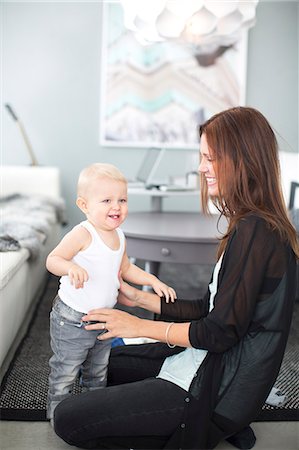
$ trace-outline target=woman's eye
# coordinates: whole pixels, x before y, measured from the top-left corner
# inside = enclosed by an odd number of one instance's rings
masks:
[[[122,199],[121,198],[120,203],[126,203],[127,201],[127,199]]]
[[[101,202],[105,203],[109,203],[111,201],[108,199],[106,199]]]
[[[212,162],[212,164],[215,160],[215,158],[211,156],[209,156],[208,158],[207,156],[207,161],[210,162]]]

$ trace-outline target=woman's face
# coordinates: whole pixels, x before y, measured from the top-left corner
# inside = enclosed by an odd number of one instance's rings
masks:
[[[217,196],[219,192],[218,189],[218,183],[215,172],[214,167],[215,169],[215,160],[211,154],[208,146],[205,134],[202,134],[201,138],[200,149],[200,164],[198,169],[199,173],[204,176],[207,184],[208,192],[209,196]]]

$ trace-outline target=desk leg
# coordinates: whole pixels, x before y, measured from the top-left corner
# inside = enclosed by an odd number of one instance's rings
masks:
[[[158,262],[149,261],[145,261],[145,268],[144,270],[148,273],[150,273],[158,277],[160,263]],[[147,291],[152,291],[152,290],[151,286],[143,286],[142,290]]]
[[[150,261],[146,261],[145,264],[145,271],[154,275],[158,277],[159,270],[160,264],[159,262]]]
[[[149,261],[145,261],[145,271],[154,275],[158,277],[160,262]],[[149,286],[143,286],[142,290],[146,291],[150,291],[153,292],[151,287]],[[156,320],[158,316],[154,312],[150,318],[152,320]]]
[[[153,195],[151,198],[151,211],[154,212],[161,212],[162,210],[162,197],[156,196]]]

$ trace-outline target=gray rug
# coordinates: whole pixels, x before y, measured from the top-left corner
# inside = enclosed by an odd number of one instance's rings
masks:
[[[23,420],[42,421],[46,420],[46,406],[48,383],[48,362],[51,352],[49,341],[49,313],[52,301],[57,289],[57,277],[50,277],[32,320],[27,333],[18,350],[2,383],[0,399],[0,419],[5,420]],[[295,309],[290,336],[282,366],[275,385],[287,396],[288,400],[282,407],[273,407],[265,404],[256,421],[289,421],[298,420],[299,402],[298,382],[299,376],[299,356],[298,345],[299,323],[299,304],[297,301]],[[160,267],[160,276],[162,280],[175,288],[180,298],[197,298],[203,295],[212,272],[212,266],[186,266],[167,264]],[[78,383],[74,385],[73,394],[79,393],[80,389]]]

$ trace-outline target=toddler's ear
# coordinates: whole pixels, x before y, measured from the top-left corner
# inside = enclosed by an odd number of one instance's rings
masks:
[[[76,201],[76,204],[83,213],[87,213],[87,205],[86,200],[81,197],[78,197]]]

